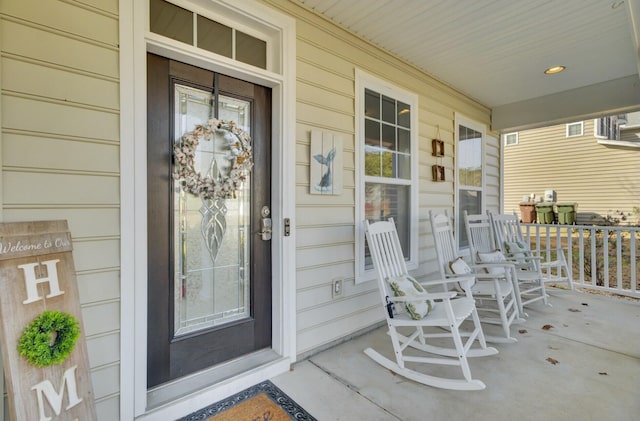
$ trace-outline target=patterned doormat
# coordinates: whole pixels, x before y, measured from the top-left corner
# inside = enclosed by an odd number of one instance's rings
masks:
[[[318,421],[272,383],[268,381],[264,381],[223,400],[190,414],[178,421],[287,421],[291,420],[302,421]]]

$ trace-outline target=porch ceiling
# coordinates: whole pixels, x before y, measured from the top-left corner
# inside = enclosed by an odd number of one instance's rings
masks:
[[[640,0],[610,1],[599,0],[525,1],[499,0],[460,1],[434,0],[293,0],[320,14],[369,41],[415,65],[493,110],[493,128],[497,130],[521,128],[591,116],[634,110],[640,108]],[[565,71],[552,76],[544,75],[543,70],[556,65],[567,66]]]

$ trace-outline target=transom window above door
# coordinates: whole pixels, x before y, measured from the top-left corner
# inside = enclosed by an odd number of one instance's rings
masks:
[[[275,52],[268,47],[273,36],[268,29],[258,28],[254,25],[246,28],[238,28],[229,24],[229,20],[223,16],[217,17],[205,15],[205,11],[200,12],[189,10],[190,3],[185,1],[177,1],[178,5],[184,3],[185,8],[165,0],[149,0],[149,28],[151,32],[195,47],[213,53],[262,69],[276,71],[280,69],[270,69],[279,62],[278,57],[271,57]]]

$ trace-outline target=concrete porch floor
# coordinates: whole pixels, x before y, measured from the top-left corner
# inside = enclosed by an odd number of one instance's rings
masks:
[[[469,392],[443,390],[422,385],[393,374],[366,356],[362,351],[369,346],[392,358],[391,344],[384,326],[296,363],[291,371],[270,380],[320,421],[339,420],[488,420],[640,420],[640,303],[602,296],[549,288],[551,308],[536,304],[525,309],[529,316],[526,322],[512,327],[512,333],[519,341],[514,344],[488,344],[500,350],[496,356],[469,359],[473,377],[482,380],[487,386],[486,390]],[[460,377],[459,368],[421,364],[419,371],[437,373],[452,369],[451,376]],[[494,326],[486,326],[484,334],[491,334]],[[558,361],[555,365],[546,360],[550,357]],[[544,324],[554,326],[547,330],[543,329]]]

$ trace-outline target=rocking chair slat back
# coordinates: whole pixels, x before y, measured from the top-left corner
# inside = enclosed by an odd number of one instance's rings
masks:
[[[486,253],[494,251],[499,248],[496,245],[492,228],[490,218],[487,214],[468,214],[465,210],[464,215],[465,226],[467,231],[467,235],[470,240],[469,243],[472,259],[474,262],[478,262],[477,253]]]

